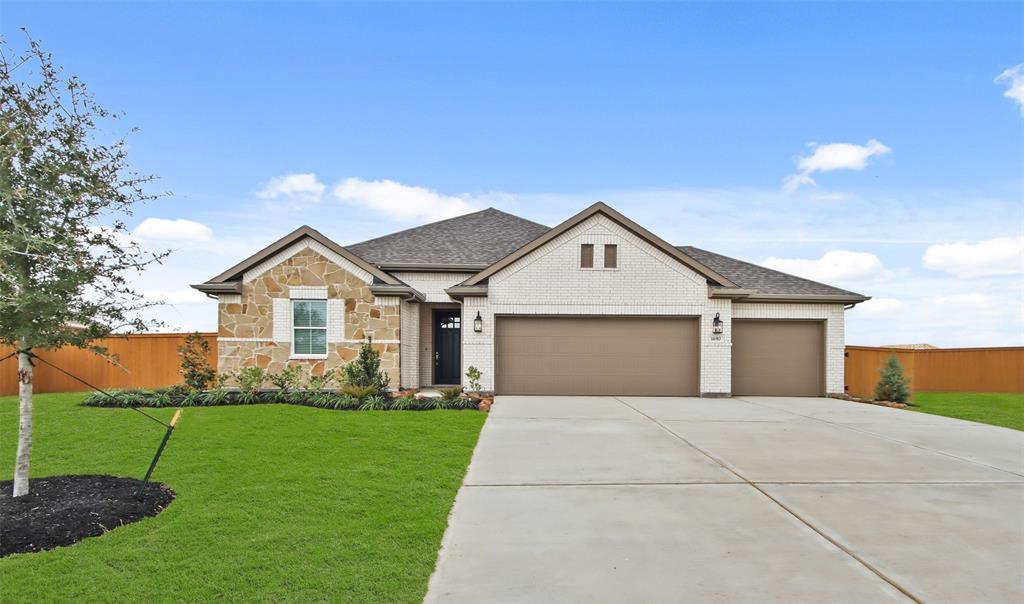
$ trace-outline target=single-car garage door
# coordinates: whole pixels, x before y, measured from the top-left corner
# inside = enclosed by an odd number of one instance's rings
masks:
[[[813,321],[738,320],[734,319],[732,323],[732,395],[797,396],[824,396],[824,322]]]
[[[542,317],[498,316],[495,330],[495,368],[496,390],[498,394],[571,395],[699,395],[698,321],[694,317]]]

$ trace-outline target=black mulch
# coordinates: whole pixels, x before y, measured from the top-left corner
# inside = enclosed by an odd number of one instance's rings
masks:
[[[119,526],[159,514],[175,498],[175,493],[161,483],[150,483],[145,490],[143,501],[138,501],[134,496],[140,483],[139,479],[102,475],[73,475],[30,479],[29,495],[12,498],[13,481],[0,481],[0,557],[16,553],[35,552],[73,544],[84,538],[100,535]]]

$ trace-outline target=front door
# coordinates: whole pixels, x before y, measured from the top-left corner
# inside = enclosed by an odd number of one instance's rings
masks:
[[[434,384],[461,384],[461,312],[457,310],[435,310],[433,315],[434,323]]]

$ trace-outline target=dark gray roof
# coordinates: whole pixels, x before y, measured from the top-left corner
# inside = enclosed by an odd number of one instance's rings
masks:
[[[840,295],[861,296],[859,294],[743,261],[691,246],[676,246],[679,250],[725,276],[737,284],[740,288],[757,290],[758,294],[764,294],[825,296]]]
[[[491,208],[409,229],[344,247],[374,265],[474,265],[482,267],[493,263],[532,241],[547,231],[549,227]]]

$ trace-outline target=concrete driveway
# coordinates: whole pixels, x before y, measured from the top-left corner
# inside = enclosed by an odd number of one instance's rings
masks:
[[[456,501],[426,602],[885,602],[1024,602],[1024,432],[911,412],[829,399],[757,398],[504,397],[497,398]]]

